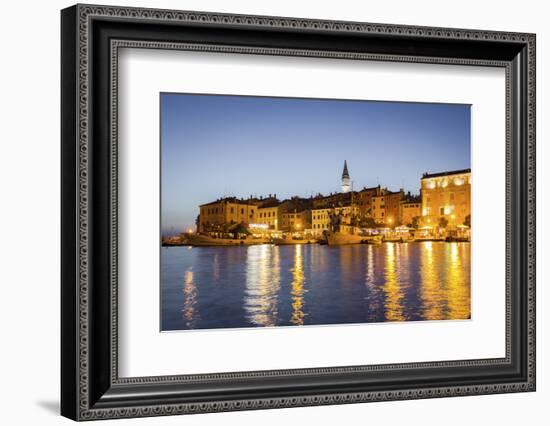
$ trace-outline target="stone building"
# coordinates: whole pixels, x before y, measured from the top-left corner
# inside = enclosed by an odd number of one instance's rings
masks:
[[[222,232],[226,230],[228,226],[238,223],[242,223],[246,225],[254,223],[258,206],[246,200],[237,199],[236,197],[228,197],[205,204],[199,206],[200,210],[198,225],[198,232]]]
[[[311,227],[311,210],[307,209],[300,210],[302,211],[293,210],[286,212],[282,213],[282,224],[280,230],[288,232],[300,232]]]
[[[354,203],[359,209],[359,216],[362,218],[372,217],[373,203],[373,197],[381,195],[382,191],[380,185],[368,188],[366,187],[361,190],[354,193]]]
[[[281,222],[280,207],[277,205],[273,206],[265,207],[258,207],[255,218],[254,223],[260,224],[267,225],[269,229],[275,230],[279,230],[279,226]]]
[[[371,198],[371,216],[375,222],[379,224],[384,223],[385,219],[385,198],[382,189],[382,191],[378,193]]]
[[[424,173],[421,179],[422,219],[424,225],[437,225],[441,218],[445,218],[449,227],[464,224],[466,217],[470,215],[471,201],[471,169],[464,169],[462,170],[450,171],[438,173]]]
[[[311,228],[311,217],[312,199],[310,198],[293,197],[293,198],[284,201],[279,205],[280,223],[279,230],[287,232],[296,232]]]
[[[377,224],[388,226],[394,226],[401,223],[401,213],[400,204],[404,197],[404,193],[402,189],[395,192],[390,191],[386,188],[379,188],[377,192],[371,197],[371,216]]]
[[[331,216],[335,215],[340,217],[339,223],[342,225],[353,225],[353,219],[358,217],[359,213],[359,209],[357,206],[347,205],[348,206],[343,206],[327,208],[313,209],[311,212],[312,222],[312,229],[314,234],[319,235],[324,231],[330,230]]]
[[[412,196],[409,191],[401,202],[400,205],[400,221],[402,225],[408,226],[412,226],[416,218],[420,219],[422,210],[422,204],[420,196]]]
[[[269,197],[262,199],[255,200],[252,202],[258,206],[254,223],[258,224],[267,225],[268,229],[275,230],[279,230],[282,220],[281,213],[282,215],[281,203],[275,196],[270,194]]]
[[[403,188],[396,192],[388,191],[386,188],[384,196],[384,224],[387,226],[394,226],[402,224],[401,213],[401,207],[400,209],[401,202],[404,198],[404,193]]]

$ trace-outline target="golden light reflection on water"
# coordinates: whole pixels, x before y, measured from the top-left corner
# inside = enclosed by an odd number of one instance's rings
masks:
[[[445,302],[439,275],[438,270],[442,265],[436,265],[434,258],[433,242],[422,242],[420,248],[420,265],[421,287],[420,294],[422,309],[423,319],[430,320],[440,320],[445,318],[444,307],[445,309],[444,301]]]
[[[410,281],[409,261],[409,257],[410,243],[397,243],[398,251],[398,267],[399,271],[400,281],[408,286]]]
[[[354,246],[343,246],[339,248],[339,260],[340,262],[339,269],[341,272],[341,287],[342,291],[348,292],[353,285],[354,279],[354,275],[357,271],[354,268]]]
[[[385,272],[385,278],[384,291],[386,296],[385,307],[385,317],[387,321],[401,321],[405,320],[403,301],[404,297],[398,277],[397,268],[398,268],[396,256],[396,243],[385,243],[386,247]]]
[[[256,245],[238,248],[216,249],[197,259],[205,262],[186,266],[176,283],[181,297],[177,316],[186,329],[201,328],[217,328],[230,326],[268,326],[318,324],[341,324],[355,322],[467,319],[471,317],[470,270],[470,244],[442,242],[389,243],[377,245],[362,245],[335,247],[311,245],[278,246],[270,245]]]
[[[463,243],[450,243],[450,263],[447,268],[447,272],[446,281],[447,285],[448,319],[466,319],[470,318],[470,288],[469,263],[462,266],[463,258],[467,261],[470,257],[461,255],[464,250],[470,250],[470,246]]]
[[[183,317],[186,322],[186,324],[189,328],[193,328],[195,324],[199,317],[196,305],[197,305],[197,289],[196,284],[194,280],[194,274],[192,270],[187,270],[184,275],[184,284],[183,288],[184,298],[184,302],[182,311]]]
[[[302,244],[296,244],[294,252],[294,266],[292,272],[293,281],[291,287],[292,313],[290,321],[292,325],[303,325],[305,316],[303,307],[304,285],[304,276],[302,252]]]
[[[278,246],[262,245],[254,245],[247,248],[247,263],[246,286],[244,303],[244,307],[248,319],[252,324],[260,326],[273,326],[277,325],[278,319],[278,294],[280,287],[280,258]]]
[[[367,260],[366,275],[367,287],[372,288],[374,283],[374,265],[375,267],[374,260],[374,250],[372,245],[368,245],[367,248]]]
[[[439,250],[437,258],[433,255],[433,242],[426,242],[421,249],[421,265],[420,269],[421,281],[421,289],[420,294],[421,298],[423,319],[428,320],[459,319],[470,319],[470,286],[469,265],[462,265],[462,257],[459,250],[470,250],[470,245],[466,243],[438,243],[443,250]]]

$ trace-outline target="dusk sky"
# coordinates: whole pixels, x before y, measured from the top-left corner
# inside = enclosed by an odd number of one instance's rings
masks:
[[[470,168],[470,105],[356,101],[180,94],[161,93],[161,210],[162,232],[178,232],[194,226],[200,205],[227,196],[247,197],[274,194],[281,200],[296,195],[305,197],[339,191],[344,160],[346,159],[354,190],[378,185],[393,190],[403,189],[418,195],[422,173]]]

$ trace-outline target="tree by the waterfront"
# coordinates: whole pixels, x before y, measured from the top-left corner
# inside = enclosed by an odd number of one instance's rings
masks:
[[[368,228],[376,228],[377,225],[375,221],[372,217],[367,217],[362,219],[362,226]]]

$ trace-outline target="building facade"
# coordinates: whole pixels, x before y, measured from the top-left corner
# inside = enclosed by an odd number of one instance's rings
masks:
[[[279,230],[287,232],[301,232],[305,230],[311,228],[311,209],[304,209],[300,211],[296,209],[281,213],[281,226]]]
[[[366,188],[366,187],[359,191],[354,194],[354,203],[359,209],[359,216],[362,218],[372,217],[373,203],[373,197],[381,195],[382,190],[379,184],[377,187]]]
[[[227,230],[227,227],[239,223],[246,225],[255,222],[258,206],[245,200],[241,200],[233,197],[221,199],[199,206],[200,210],[198,225],[198,232],[223,232]]]
[[[313,209],[311,212],[312,222],[312,229],[314,234],[319,235],[324,231],[327,231],[331,229],[331,220],[332,216],[340,216],[340,225],[353,225],[353,219],[359,216],[359,207],[349,205],[331,208]]]
[[[410,195],[410,192],[400,204],[400,220],[401,224],[410,227],[412,227],[416,221],[420,220],[422,210],[422,206],[421,197],[417,196],[415,197]]]
[[[400,205],[404,198],[404,193],[402,189],[396,192],[391,192],[386,189],[384,195],[384,218],[383,223],[387,226],[393,226],[400,225],[402,222]]]
[[[383,193],[379,193],[371,198],[371,216],[377,224],[382,224],[385,220],[385,197]]]
[[[330,208],[322,208],[318,209],[312,209],[312,228],[314,233],[320,234],[324,231],[328,231],[330,223],[330,216],[332,209]]]
[[[463,170],[451,171],[431,174],[425,173],[422,177],[421,181],[422,215],[422,221],[425,226],[437,225],[441,223],[441,218],[444,218],[448,226],[452,227],[465,224],[466,217],[470,215],[471,203],[471,169],[465,169]]]
[[[269,194],[269,196],[265,198],[262,197],[258,198],[250,198],[249,202],[257,206],[256,216],[253,223],[267,226],[267,229],[273,230],[277,230],[280,228],[281,218],[281,202],[276,198],[276,194]]]
[[[267,225],[269,229],[275,230],[279,230],[279,226],[281,222],[280,213],[280,208],[277,204],[277,206],[267,207],[258,207],[254,223]]]

